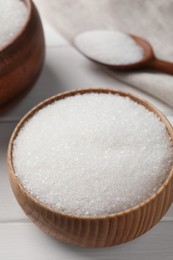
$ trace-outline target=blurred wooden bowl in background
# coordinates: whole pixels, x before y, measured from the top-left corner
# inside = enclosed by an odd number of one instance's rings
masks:
[[[27,20],[24,24],[23,28],[8,45],[0,50],[0,108],[12,101],[34,84],[40,73],[43,65],[45,53],[45,44],[43,30],[41,22],[39,15],[35,6],[31,0],[22,0],[26,5],[28,9],[28,16]]]

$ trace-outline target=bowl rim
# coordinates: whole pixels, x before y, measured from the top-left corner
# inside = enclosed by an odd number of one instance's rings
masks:
[[[144,106],[145,108],[154,113],[165,126],[170,138],[173,143],[173,128],[168,119],[153,105],[147,101],[128,92],[122,91],[117,89],[97,87],[92,88],[75,89],[59,93],[59,94],[50,97],[44,100],[35,106],[25,114],[23,118],[19,121],[14,130],[12,134],[9,142],[7,154],[7,158],[8,170],[10,179],[16,182],[20,189],[27,198],[35,204],[45,210],[49,211],[53,214],[57,214],[57,215],[78,220],[100,220],[109,218],[113,218],[128,214],[134,212],[140,208],[142,208],[152,201],[166,188],[173,177],[173,165],[168,175],[165,180],[157,191],[151,195],[146,199],[140,203],[134,206],[120,212],[94,216],[90,215],[76,215],[69,213],[64,212],[53,208],[46,204],[39,201],[34,197],[24,188],[22,184],[18,178],[15,174],[15,170],[13,164],[13,142],[16,138],[24,124],[38,111],[48,105],[68,97],[78,95],[78,94],[82,95],[86,93],[98,93],[113,94],[128,97],[139,104]]]
[[[19,38],[21,37],[28,26],[28,25],[30,22],[32,14],[33,4],[32,0],[19,0],[25,3],[23,4],[27,5],[26,6],[28,10],[28,16],[24,24],[24,25],[6,45],[1,48],[0,49],[0,54],[11,48],[11,47],[18,39]]]

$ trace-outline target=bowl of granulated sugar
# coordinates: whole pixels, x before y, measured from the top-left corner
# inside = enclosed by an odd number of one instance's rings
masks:
[[[8,103],[15,100],[18,96],[23,94],[27,89],[33,85],[37,78],[40,73],[43,63],[44,59],[45,47],[43,31],[42,26],[39,15],[35,6],[31,0],[0,0],[0,108],[4,107]]]
[[[8,161],[9,175],[12,188],[18,202],[30,219],[44,231],[50,235],[64,242],[86,247],[106,247],[120,244],[133,239],[143,234],[156,224],[166,212],[172,203],[173,195],[173,128],[159,110],[149,103],[129,93],[125,93],[117,90],[93,88],[89,89],[73,90],[59,94],[44,101],[31,110],[19,123],[13,133],[8,147]]]

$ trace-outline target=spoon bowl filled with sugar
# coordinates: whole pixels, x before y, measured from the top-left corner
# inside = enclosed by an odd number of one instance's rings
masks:
[[[0,112],[5,107],[12,103],[21,95],[21,96],[34,84],[40,73],[43,65],[44,60],[45,48],[45,44],[43,30],[40,18],[37,10],[35,6],[31,0],[5,0],[7,1],[0,0]]]
[[[99,64],[104,65],[112,69],[121,70],[129,70],[148,69],[152,69],[156,70],[170,74],[173,74],[173,63],[157,59],[154,54],[152,47],[149,42],[140,37],[134,35],[128,34],[123,33],[118,31],[100,30],[94,30],[92,31],[87,31],[77,35],[75,38],[74,43],[75,47],[85,56],[91,60]]]
[[[24,116],[15,129],[10,140],[8,151],[8,165],[10,182],[15,196],[18,202],[30,219],[44,231],[55,238],[64,242],[86,247],[105,247],[117,245],[134,239],[152,228],[164,215],[173,201],[173,128],[161,112],[151,104],[131,94],[112,89],[90,88],[73,90],[56,95],[40,103]]]

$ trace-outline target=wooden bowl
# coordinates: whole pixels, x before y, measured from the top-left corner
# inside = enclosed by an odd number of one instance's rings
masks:
[[[131,94],[111,89],[83,89],[79,90],[72,90],[52,97],[44,101],[35,107],[19,122],[12,135],[8,149],[8,165],[10,182],[14,193],[20,205],[32,221],[44,231],[55,238],[64,242],[78,245],[86,247],[105,247],[112,246],[126,242],[140,236],[156,224],[164,215],[170,206],[173,200],[173,167],[165,181],[155,194],[151,196],[143,202],[138,205],[118,213],[95,217],[89,216],[85,217],[66,214],[53,209],[39,202],[26,191],[15,174],[15,170],[13,164],[13,143],[19,132],[27,120],[31,118],[36,112],[52,102],[63,99],[69,96],[73,96],[77,94],[94,93],[107,93],[118,94],[121,96],[127,96],[156,114],[163,123],[164,123],[171,138],[173,141],[173,129],[168,121],[159,110],[149,103],[136,97]]]
[[[41,71],[43,64],[45,53],[45,44],[43,31],[41,21],[39,15],[35,6],[31,0],[22,0],[26,5],[28,9],[28,16],[27,20],[24,24],[23,28],[8,45],[1,49],[0,50],[0,107],[14,99],[28,88],[32,86],[36,80]]]

